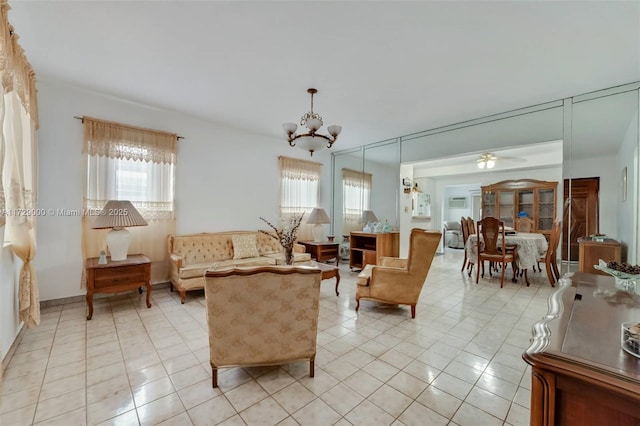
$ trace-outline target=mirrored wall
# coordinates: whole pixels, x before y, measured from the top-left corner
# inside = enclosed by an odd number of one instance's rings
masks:
[[[345,219],[345,181],[343,169],[353,170],[361,174],[363,183],[360,204],[350,202],[356,207],[369,207],[381,221],[387,220],[401,232],[401,256],[408,242],[408,234],[412,227],[441,230],[446,212],[440,187],[425,180],[432,201],[431,216],[426,220],[416,221],[411,214],[411,197],[404,193],[402,178],[419,180],[419,176],[413,176],[413,164],[422,161],[439,159],[516,147],[562,141],[563,154],[555,166],[540,170],[526,170],[519,174],[523,177],[557,182],[556,216],[565,225],[560,250],[567,269],[577,271],[578,238],[596,234],[605,234],[621,243],[622,259],[634,264],[640,263],[638,256],[638,195],[640,190],[638,161],[639,143],[639,82],[525,108],[364,146],[355,150],[332,153],[333,181],[333,233],[337,236],[348,234],[349,226],[361,227],[353,213],[349,224]],[[597,181],[595,210],[592,205],[595,194],[583,196],[584,186],[590,181]],[[494,172],[496,182],[503,178]]]

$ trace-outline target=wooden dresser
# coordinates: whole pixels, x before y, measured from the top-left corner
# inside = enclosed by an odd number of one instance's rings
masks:
[[[550,296],[548,314],[533,326],[533,338],[530,346],[523,355],[524,360],[532,366],[531,415],[530,425],[618,425],[640,425],[640,360],[621,349],[621,323],[631,321],[640,322],[640,295],[631,297],[627,294],[614,300],[607,296],[615,291],[614,278],[577,272],[573,277],[560,279],[559,289]]]
[[[582,272],[603,275],[607,275],[607,274],[594,268],[593,266],[598,264],[599,258],[607,262],[614,261],[621,262],[621,245],[618,241],[609,238],[605,238],[604,241],[595,241],[588,237],[582,237],[577,239],[579,246],[579,271]]]

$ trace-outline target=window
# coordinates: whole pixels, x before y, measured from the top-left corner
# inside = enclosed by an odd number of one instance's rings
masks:
[[[347,233],[353,231],[360,230],[360,224],[363,211],[370,209],[370,201],[372,186],[372,174],[346,169],[342,169],[343,175],[343,202],[344,232]]]
[[[105,249],[105,239],[106,231],[92,229],[91,226],[95,219],[95,212],[100,211],[109,200],[130,200],[149,225],[128,228],[132,238],[128,253],[143,253],[152,260],[152,282],[168,281],[168,269],[166,239],[169,234],[175,233],[174,200],[174,183],[177,135],[133,127],[84,117],[85,136],[84,147],[87,168],[84,197],[83,236],[83,251],[85,258],[96,257]]]
[[[281,180],[280,215],[284,215],[303,212],[308,213],[319,204],[319,184],[321,168],[321,164],[309,161],[296,159],[287,157],[279,157],[280,165]]]

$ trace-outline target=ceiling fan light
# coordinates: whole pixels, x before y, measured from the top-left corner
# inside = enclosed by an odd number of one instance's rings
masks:
[[[485,161],[481,159],[477,160],[477,167],[480,169],[484,169],[485,167]]]
[[[495,160],[491,159],[490,159],[486,161],[486,165],[487,169],[490,169],[494,167],[495,165]]]

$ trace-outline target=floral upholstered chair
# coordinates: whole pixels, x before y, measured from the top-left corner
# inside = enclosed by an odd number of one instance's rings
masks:
[[[259,266],[255,267],[240,267],[223,270],[207,271],[205,275],[205,294],[210,350],[210,362],[212,370],[212,386],[217,388],[217,370],[221,367],[278,365],[301,360],[310,360],[310,377],[314,377],[314,369],[319,309],[319,298],[321,275],[320,269],[306,266]]]
[[[357,277],[356,296],[356,313],[359,309],[361,299],[368,299],[386,303],[411,305],[411,317],[415,319],[415,309],[423,286],[442,235],[440,232],[430,232],[417,228],[411,230],[408,259],[403,259],[387,257],[382,258],[381,266],[367,265]]]

